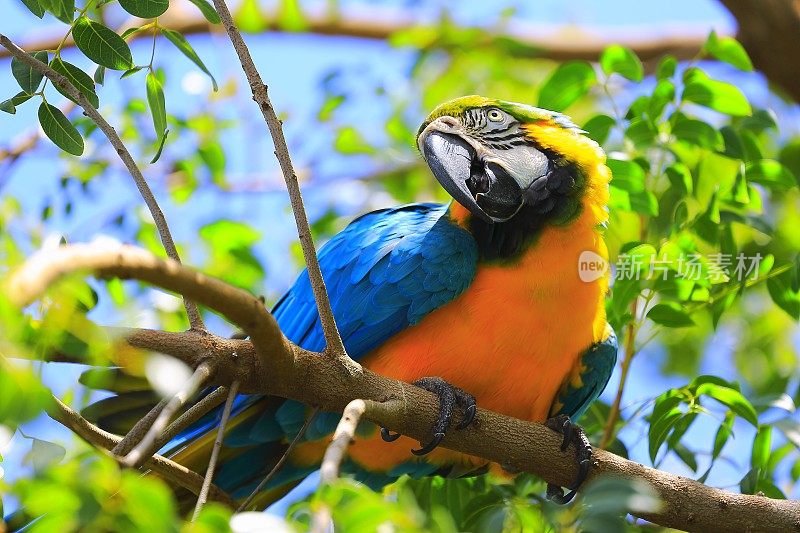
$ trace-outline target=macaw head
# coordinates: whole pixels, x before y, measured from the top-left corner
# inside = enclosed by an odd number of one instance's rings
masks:
[[[417,138],[418,147],[436,178],[455,200],[469,212],[472,221],[495,226],[509,223],[534,228],[548,222],[565,223],[575,218],[588,207],[592,213],[592,224],[601,224],[607,217],[608,183],[610,176],[602,150],[565,116],[559,113],[522,104],[476,96],[466,96],[442,104],[433,111],[421,126]]]

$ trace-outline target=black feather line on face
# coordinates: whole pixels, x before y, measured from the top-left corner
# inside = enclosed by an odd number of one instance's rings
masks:
[[[469,228],[478,245],[481,258],[487,261],[502,260],[513,260],[519,258],[547,224],[565,224],[577,217],[581,210],[581,197],[585,188],[586,179],[576,164],[567,161],[556,153],[537,147],[547,155],[550,162],[548,173],[534,181],[525,191],[525,204],[515,216],[504,222],[487,223],[475,217],[470,217]]]

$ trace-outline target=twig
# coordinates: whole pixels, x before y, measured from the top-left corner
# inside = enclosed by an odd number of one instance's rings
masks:
[[[75,100],[84,109],[84,113],[102,130],[117,153],[127,168],[148,208],[157,228],[167,255],[175,261],[180,262],[180,258],[164,215],[145,179],[130,153],[115,130],[81,92],[76,89],[67,78],[60,74],[44,63],[38,60],[20,48],[4,35],[0,34],[0,43],[13,56],[45,76]],[[194,303],[189,300],[183,299],[189,321],[192,329],[206,330],[198,308]]]
[[[330,444],[326,449],[320,469],[320,485],[330,484],[338,478],[340,466],[351,442],[353,441],[358,424],[367,407],[365,401],[360,399],[356,399],[348,403],[337,426]],[[315,513],[312,520],[311,531],[317,533],[323,533],[329,530],[331,518],[331,511],[328,505],[322,505]]]
[[[300,430],[284,452],[279,460],[243,503],[238,508],[236,512],[244,512],[250,504],[255,498],[257,494],[261,491],[280,469],[294,448],[299,442],[305,434],[308,428],[315,418],[320,409],[314,408],[311,414],[306,420]]]
[[[167,403],[160,412],[155,420],[135,447],[121,459],[121,463],[130,467],[137,465],[144,458],[154,442],[167,426],[174,413],[188,401],[195,393],[213,374],[212,364],[204,363],[197,367],[189,380]],[[114,448],[114,454],[120,456],[126,453],[125,447],[131,446],[148,426],[143,424],[137,429],[141,424],[137,423],[119,445]]]
[[[316,406],[325,411],[341,411],[355,398],[364,398],[366,407],[365,419],[417,440],[426,439],[439,413],[437,396],[411,385],[365,370],[357,381],[344,374],[336,361],[305,350],[286,341],[272,318],[257,299],[239,289],[197,273],[170,260],[161,260],[142,250],[126,246],[113,250],[98,250],[86,245],[69,245],[47,254],[38,254],[28,260],[1,288],[13,304],[23,307],[39,296],[59,277],[89,267],[101,276],[118,275],[153,284],[167,290],[179,292],[220,313],[250,334],[253,342],[235,341],[189,332],[181,334],[162,334],[165,344],[158,350],[170,354],[172,349],[182,358],[198,349],[179,345],[201,342],[207,360],[218,360],[219,366],[214,382],[225,383],[242,378],[242,392],[271,394]],[[664,505],[658,510],[631,510],[634,515],[657,524],[676,529],[781,532],[794,530],[800,522],[800,502],[734,493],[706,486],[694,480],[654,469],[601,450],[595,450],[588,480],[604,475],[638,479],[651,485]],[[475,424],[463,430],[448,433],[441,444],[445,448],[535,474],[550,483],[567,487],[578,473],[573,450],[559,451],[563,438],[540,424],[528,422],[478,408]],[[160,338],[153,332],[147,332],[139,340]],[[231,353],[231,346],[236,346],[235,358]],[[129,331],[128,338],[138,337]]]
[[[134,466],[134,463],[129,464],[125,462],[126,456],[149,430],[157,420],[165,408],[173,398],[162,398],[155,406],[130,429],[120,442],[112,451],[114,455],[121,458],[121,462],[127,466]]]
[[[226,425],[230,416],[233,402],[236,397],[239,386],[239,382],[233,382],[229,392],[218,428],[216,438],[214,442],[207,469],[194,511],[192,521],[196,520],[203,506],[206,502],[208,498],[208,493],[211,486],[223,440]]]
[[[164,431],[155,441],[149,449],[145,451],[144,456],[148,456],[160,449],[182,431],[198,420],[213,409],[225,401],[228,393],[228,387],[220,386],[191,407],[168,426]]]
[[[605,450],[614,438],[616,424],[620,415],[621,403],[631,364],[635,354],[635,341],[637,330],[636,322],[638,301],[638,294],[631,304],[632,318],[626,329],[626,333],[623,359],[621,363],[621,370],[620,381],[605,424],[602,438],[599,447]]]
[[[89,443],[101,449],[110,450],[122,440],[119,436],[107,432],[92,424],[53,395],[54,408],[47,412],[52,418],[71,430]],[[203,479],[199,475],[183,466],[160,455],[155,455],[145,462],[145,466],[171,482],[188,490],[195,494],[200,494]],[[210,497],[214,500],[232,507],[236,504],[230,496],[216,486],[213,486],[210,491]]]
[[[305,210],[298,180],[293,167],[281,124],[269,99],[268,90],[256,68],[246,44],[234,23],[230,12],[224,0],[212,0],[237,54],[253,94],[253,98],[259,106],[274,143],[276,156],[286,183],[302,249],[326,342],[326,353],[338,361],[352,376],[361,372],[361,366],[350,358],[347,354],[337,327],[318,261]]]

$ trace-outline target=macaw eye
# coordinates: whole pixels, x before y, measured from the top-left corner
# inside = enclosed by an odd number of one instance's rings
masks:
[[[501,111],[497,109],[490,109],[487,113],[487,117],[490,121],[495,122],[502,122],[504,117]]]

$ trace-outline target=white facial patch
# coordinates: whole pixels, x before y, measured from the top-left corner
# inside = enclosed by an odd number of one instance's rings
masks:
[[[493,162],[499,165],[506,170],[509,175],[515,180],[523,191],[536,179],[546,174],[549,163],[548,157],[543,153],[531,146],[523,145],[504,150],[489,150],[484,162]]]

